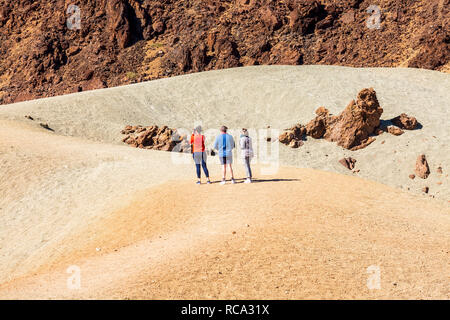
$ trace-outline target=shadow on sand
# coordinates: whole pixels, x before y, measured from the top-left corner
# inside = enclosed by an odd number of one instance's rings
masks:
[[[381,120],[380,118],[380,127],[383,131],[387,131],[387,127],[393,125],[395,126],[393,122],[392,123],[392,119],[388,120]],[[417,127],[414,129],[409,131],[421,130],[423,127],[423,125],[419,122],[417,122]]]
[[[277,178],[273,179],[252,179],[252,183],[256,183],[273,182],[283,182],[296,181],[300,181],[300,179],[280,179]],[[239,179],[235,179],[236,183],[236,184],[245,183],[243,182],[247,179],[243,178],[237,178]],[[211,181],[212,184],[217,184],[221,182],[222,181]],[[229,180],[226,181],[227,184],[231,184],[231,181]]]

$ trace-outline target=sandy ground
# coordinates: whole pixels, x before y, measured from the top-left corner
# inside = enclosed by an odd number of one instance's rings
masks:
[[[35,101],[0,108],[0,298],[116,298],[120,299],[163,298],[297,298],[450,298],[450,216],[448,178],[446,174],[449,158],[444,151],[448,143],[448,75],[419,70],[357,69],[326,67],[259,67],[191,75],[131,86]],[[284,128],[296,121],[311,118],[317,105],[344,106],[360,88],[373,85],[389,118],[403,111],[417,116],[424,129],[408,132],[400,137],[384,135],[366,149],[355,152],[344,151],[328,142],[311,140],[301,150],[291,150],[279,145],[279,155],[268,165],[258,158],[254,167],[258,183],[221,186],[217,183],[199,186],[193,185],[194,173],[190,156],[129,148],[120,144],[120,130],[124,124],[165,124],[190,127],[200,119],[205,127],[214,128],[224,102],[214,95],[221,90],[235,93],[234,98],[248,94],[248,113],[244,114],[239,105],[230,104],[230,126],[241,127],[247,122],[258,129],[270,124],[274,128]],[[423,181],[406,181],[419,151],[427,153],[432,169],[430,178]],[[350,73],[359,85],[331,94],[322,82],[334,77],[344,81]],[[349,176],[334,162],[347,153],[358,160],[359,176]],[[69,266],[77,266],[81,272],[81,288],[72,290],[67,285]],[[372,266],[380,269],[380,289],[368,289],[368,268]],[[213,180],[221,178],[217,158],[208,158]],[[436,198],[410,192],[427,183]],[[278,144],[260,141],[259,155],[266,146],[276,154]],[[265,110],[254,115],[251,108],[258,103],[267,102]],[[181,105],[195,94],[199,105]],[[278,103],[272,91],[279,89],[285,103]],[[40,128],[38,122],[48,122],[55,132]],[[402,91],[387,89],[402,79]],[[260,87],[267,79],[272,79],[274,88]],[[434,170],[438,163],[445,169],[440,177]],[[237,176],[243,177],[243,166],[236,163]],[[256,88],[265,96],[256,102]],[[428,98],[426,111],[419,97]],[[24,120],[26,113],[35,117],[36,121]],[[302,91],[303,85],[311,90],[311,96]],[[318,80],[318,70],[328,76]],[[312,81],[323,88],[313,90]],[[268,117],[278,108],[277,117]],[[318,171],[303,166],[336,172]]]

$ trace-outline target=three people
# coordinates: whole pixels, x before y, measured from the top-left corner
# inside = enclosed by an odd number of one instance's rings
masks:
[[[235,147],[235,142],[232,136],[227,133],[228,128],[225,126],[220,127],[220,133],[216,138],[214,142],[213,149],[217,150],[221,165],[223,166],[223,175],[221,183],[223,186],[226,182],[227,165],[230,171],[232,184],[236,183],[234,176],[232,165],[233,163],[233,156],[232,152]],[[202,130],[200,126],[195,128],[190,140],[191,149],[196,167],[198,180],[196,184],[201,184],[201,171],[200,166],[202,166],[207,179],[207,183],[210,184],[209,173],[207,168],[206,161],[205,137],[201,134]],[[250,164],[253,154],[252,141],[248,133],[247,129],[243,128],[240,140],[241,155],[242,155],[246,170],[247,178],[244,183],[251,183],[252,175]]]

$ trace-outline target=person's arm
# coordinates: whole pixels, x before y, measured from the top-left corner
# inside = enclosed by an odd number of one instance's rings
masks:
[[[245,146],[245,139],[244,141],[245,137],[241,137],[240,140],[240,146],[241,150],[244,150]]]
[[[229,135],[231,136],[231,139],[232,149],[236,148],[235,147],[235,142],[233,136]]]
[[[218,145],[218,138],[217,136],[214,142],[213,149],[218,150],[219,146]]]

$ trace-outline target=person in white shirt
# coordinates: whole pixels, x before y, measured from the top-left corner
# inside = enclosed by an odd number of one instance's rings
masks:
[[[243,128],[242,133],[240,137],[240,144],[241,154],[243,158],[247,176],[245,183],[251,183],[252,181],[252,173],[250,163],[253,156],[252,140],[249,136],[248,131],[247,129]]]

